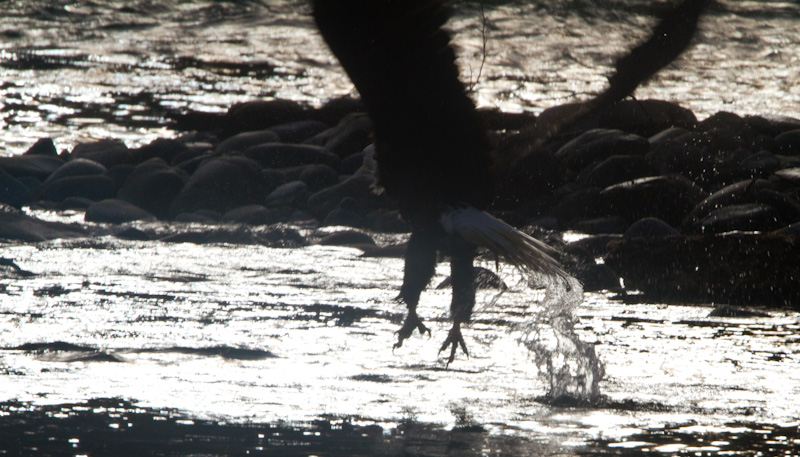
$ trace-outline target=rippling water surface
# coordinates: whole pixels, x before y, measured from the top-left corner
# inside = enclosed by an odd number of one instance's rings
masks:
[[[352,92],[351,85],[313,27],[307,2],[298,0],[264,1],[71,1],[29,0],[0,3],[0,116],[0,146],[6,154],[22,152],[41,136],[52,136],[61,149],[94,138],[120,138],[133,146],[176,133],[170,117],[188,110],[223,112],[233,103],[253,99],[285,98],[316,105],[332,97]],[[554,1],[504,2],[486,5],[486,49],[484,53],[481,10],[473,3],[462,3],[450,24],[455,33],[463,79],[473,83],[477,104],[513,111],[536,110],[590,96],[602,90],[615,58],[647,35],[659,3],[631,0],[604,3],[601,7],[584,0]],[[721,110],[745,114],[800,116],[799,62],[800,48],[800,6],[792,1],[728,1],[718,2],[703,20],[694,48],[637,92],[637,98],[660,98],[675,101],[695,111],[702,118]]]
[[[364,258],[355,249],[313,246],[297,249],[123,241],[109,235],[91,239],[0,246],[0,253],[36,275],[28,279],[0,279],[0,421],[26,417],[23,412],[52,405],[76,405],[42,413],[54,421],[80,414],[108,414],[112,429],[143,411],[156,419],[180,410],[178,426],[203,420],[231,423],[307,423],[321,419],[360,426],[380,425],[384,435],[419,424],[479,434],[464,444],[466,455],[631,454],[647,451],[718,454],[793,453],[800,449],[800,314],[775,310],[762,317],[709,317],[710,308],[652,304],[626,304],[605,294],[536,289],[510,267],[499,268],[509,291],[481,291],[475,318],[465,333],[472,357],[461,356],[448,368],[437,351],[448,329],[449,289],[425,291],[420,310],[433,329],[433,338],[414,336],[402,348],[391,351],[405,308],[393,300],[402,278],[400,260]],[[353,89],[309,22],[306,2],[207,1],[61,2],[34,0],[0,2],[0,154],[21,153],[38,138],[51,135],[61,149],[92,138],[121,138],[131,146],[176,133],[171,116],[189,110],[221,112],[237,101],[282,97],[315,105]],[[646,35],[654,9],[634,0],[597,7],[578,1],[487,4],[487,57],[474,93],[478,103],[508,110],[538,110],[600,92],[614,57]],[[796,2],[726,1],[714,7],[703,23],[695,48],[636,94],[678,101],[703,117],[722,109],[742,114],[800,115],[798,73],[800,14]],[[554,390],[536,357],[549,340],[546,327],[564,307],[570,311],[560,323],[598,356],[605,374],[591,403],[559,403],[547,398]],[[464,80],[476,81],[483,56],[479,8],[467,3],[452,21]],[[451,446],[424,427],[411,455],[431,442],[441,446],[429,455],[447,455]],[[443,265],[432,283],[443,280],[448,268]],[[576,361],[561,357],[567,369],[575,369]],[[71,216],[38,214],[60,220]]]
[[[460,356],[449,368],[437,351],[448,329],[449,289],[425,291],[419,312],[433,327],[433,338],[415,336],[393,352],[392,348],[405,308],[393,300],[402,278],[400,259],[363,258],[357,249],[315,246],[291,250],[258,246],[177,244],[123,241],[110,236],[93,239],[4,246],[1,253],[37,276],[0,282],[0,312],[2,401],[14,400],[26,405],[73,404],[93,399],[118,398],[135,402],[136,408],[173,408],[194,419],[265,423],[305,423],[322,418],[380,425],[387,431],[409,422],[449,427],[477,426],[490,436],[513,436],[548,446],[536,451],[547,455],[576,452],[584,446],[610,450],[681,449],[701,446],[704,437],[721,436],[711,452],[744,451],[735,437],[754,432],[762,446],[778,438],[756,432],[765,426],[793,432],[778,449],[797,449],[800,403],[800,314],[774,310],[764,317],[708,318],[710,308],[649,304],[626,304],[596,292],[578,296],[574,311],[576,335],[595,350],[606,370],[592,405],[545,401],[550,387],[528,346],[530,326],[547,310],[548,291],[534,288],[512,268],[499,269],[509,291],[481,291],[474,320],[465,333],[471,357]],[[433,285],[445,279],[446,265],[440,266]]]

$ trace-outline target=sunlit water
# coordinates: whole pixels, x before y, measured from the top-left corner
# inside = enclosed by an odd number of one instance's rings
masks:
[[[160,137],[177,135],[171,117],[189,110],[224,112],[234,103],[248,100],[282,98],[318,105],[335,96],[352,93],[353,88],[313,26],[306,0],[256,1],[76,1],[22,0],[0,2],[0,153],[20,153],[41,137],[52,136],[60,149],[97,138],[120,138],[133,147]],[[550,106],[587,98],[603,90],[615,58],[648,35],[655,13],[650,1],[628,0],[600,4],[579,0],[508,2],[485,5],[486,28],[476,3],[461,3],[449,25],[454,31],[462,77],[468,83],[478,104],[510,111],[539,111]],[[703,18],[695,46],[636,93],[636,97],[672,100],[694,111],[700,119],[721,110],[743,114],[800,116],[800,87],[797,70],[800,47],[800,7],[795,1],[721,1]]]
[[[391,350],[405,310],[394,298],[402,279],[402,260],[363,258],[357,249],[315,246],[296,249],[279,249],[260,246],[175,244],[124,241],[110,237],[1,247],[0,255],[12,258],[35,278],[0,281],[0,312],[2,401],[15,400],[41,405],[80,402],[95,398],[124,398],[142,407],[176,408],[192,417],[264,423],[277,421],[302,422],[321,418],[344,419],[391,428],[410,420],[447,426],[479,425],[493,433],[509,433],[548,443],[560,452],[595,438],[619,444],[632,435],[670,427],[701,433],[730,433],[736,422],[800,426],[800,314],[773,310],[767,318],[708,318],[709,308],[647,304],[626,305],[603,294],[561,291],[555,299],[547,289],[530,288],[528,278],[502,264],[499,272],[511,289],[481,291],[473,322],[464,332],[471,357],[460,355],[448,369],[438,349],[447,334],[450,291],[432,288],[423,294],[419,313],[434,330],[431,338],[415,335],[398,350]],[[596,353],[605,371],[595,398],[580,407],[551,405],[546,399],[553,389],[535,348],[546,346],[557,309],[567,310],[566,334],[576,336],[576,350]],[[580,372],[568,351],[556,350],[555,368]],[[60,342],[82,347],[37,352],[24,344]],[[445,278],[448,267],[440,264],[433,286]],[[655,448],[655,444],[632,443],[632,448]],[[534,328],[545,336],[531,336]]]
[[[782,449],[795,448],[800,407],[800,315],[774,309],[767,318],[708,318],[710,308],[652,304],[625,304],[603,294],[530,287],[529,278],[504,265],[499,270],[510,291],[481,291],[473,323],[464,331],[471,357],[460,355],[448,369],[438,350],[448,331],[449,290],[428,290],[419,311],[434,332],[430,339],[416,335],[397,350],[391,350],[405,310],[394,298],[402,278],[400,260],[362,258],[355,249],[313,246],[289,250],[254,246],[174,244],[122,241],[109,236],[96,239],[0,246],[0,253],[37,275],[27,280],[0,280],[0,399],[51,405],[113,397],[131,400],[140,407],[177,408],[192,417],[255,422],[301,422],[324,417],[392,427],[410,421],[451,426],[480,425],[495,435],[514,434],[548,444],[552,455],[594,439],[614,449],[725,453],[740,434],[787,427],[796,431]],[[39,137],[52,136],[60,150],[95,138],[118,138],[133,146],[178,133],[169,117],[190,110],[222,112],[235,102],[281,97],[315,105],[353,89],[313,28],[305,1],[65,2],[29,0],[0,2],[0,154],[21,153]],[[461,6],[452,22],[464,81],[478,81],[472,93],[479,105],[537,112],[549,106],[587,97],[602,90],[614,57],[645,36],[653,12],[636,0],[598,9],[584,2],[518,2],[486,7],[488,26],[484,66],[480,14],[476,6]],[[800,53],[800,10],[795,2],[722,1],[703,21],[695,47],[635,95],[673,100],[704,117],[718,111],[800,117],[797,60]],[[577,407],[553,405],[552,399],[565,392],[592,399]],[[714,442],[686,445],[685,436],[725,436]],[[445,278],[447,265],[440,266],[433,285]],[[44,352],[23,349],[39,343],[49,344]],[[55,352],[57,341],[78,346]],[[764,432],[761,441],[780,440]]]

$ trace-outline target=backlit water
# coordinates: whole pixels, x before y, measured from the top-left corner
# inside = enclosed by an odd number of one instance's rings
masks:
[[[471,356],[460,355],[448,368],[437,351],[447,332],[450,291],[432,289],[424,293],[419,312],[433,330],[432,338],[415,335],[399,349],[391,351],[405,308],[393,300],[402,279],[400,259],[363,258],[356,249],[314,246],[292,249],[220,244],[204,245],[123,241],[109,235],[114,229],[98,227],[95,239],[0,245],[0,256],[12,258],[34,278],[0,280],[0,403],[0,414],[0,424],[33,408],[72,404],[53,420],[81,411],[108,411],[88,406],[98,399],[120,399],[120,416],[138,411],[178,411],[188,421],[307,424],[316,420],[380,426],[384,434],[418,423],[453,431],[476,426],[487,439],[468,442],[469,455],[487,455],[492,444],[505,443],[494,455],[662,452],[694,454],[790,455],[800,449],[800,314],[771,309],[766,317],[708,317],[712,308],[651,303],[629,305],[606,294],[550,291],[534,287],[514,269],[501,265],[499,273],[511,289],[480,291],[474,321],[464,332]],[[189,109],[219,112],[240,101],[281,97],[317,105],[353,89],[311,26],[304,2],[207,1],[61,2],[32,0],[0,2],[0,154],[20,153],[41,137],[52,136],[61,150],[90,139],[119,138],[133,146],[176,133],[169,116]],[[613,57],[644,36],[652,9],[637,0],[596,9],[584,1],[488,5],[487,56],[474,94],[479,104],[510,110],[539,110],[601,91]],[[674,100],[704,117],[722,109],[738,113],[800,116],[798,70],[800,15],[796,2],[727,2],[713,8],[691,52],[636,94]],[[554,404],[546,399],[553,389],[535,354],[554,340],[553,324],[562,324],[598,356],[605,373],[590,404]],[[478,8],[462,6],[453,21],[464,80],[476,80],[483,53]],[[555,365],[575,369],[576,363],[556,351]],[[81,215],[36,213],[48,219],[81,220]],[[431,285],[442,282],[449,269],[443,263]]]

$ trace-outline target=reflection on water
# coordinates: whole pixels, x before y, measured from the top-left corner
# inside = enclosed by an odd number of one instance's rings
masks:
[[[464,331],[472,356],[459,358],[447,369],[437,350],[448,329],[449,290],[430,289],[423,296],[419,311],[433,329],[433,337],[413,337],[399,350],[391,349],[405,309],[393,299],[402,279],[400,259],[361,258],[355,249],[314,246],[287,249],[221,244],[205,245],[125,241],[103,238],[4,246],[0,255],[11,258],[36,277],[0,280],[0,376],[3,385],[0,427],[55,423],[77,432],[97,422],[106,432],[125,433],[133,441],[141,429],[193,438],[200,435],[253,450],[265,443],[253,437],[277,425],[261,425],[258,433],[245,424],[298,424],[287,428],[316,434],[316,427],[355,427],[371,445],[410,450],[410,454],[445,455],[449,445],[465,447],[464,455],[482,455],[495,448],[494,455],[589,453],[631,453],[679,448],[711,453],[743,450],[743,442],[756,449],[786,449],[796,444],[800,398],[800,314],[773,310],[767,317],[732,318],[708,317],[710,308],[625,304],[591,292],[572,302],[574,333],[599,356],[606,373],[593,403],[553,401],[535,353],[522,344],[537,320],[547,315],[547,289],[529,289],[526,278],[505,265],[499,271],[510,288],[506,292],[481,291],[473,323]],[[111,397],[124,402],[117,413],[91,406]],[[440,265],[434,284],[443,280],[449,268]],[[308,438],[309,446],[338,446]],[[104,442],[87,436],[80,443]],[[199,423],[194,429],[177,419]],[[176,418],[161,423],[159,416]]]
[[[353,89],[313,27],[305,0],[215,2],[208,0],[181,2],[143,0],[110,2],[29,0],[24,2],[3,2],[0,8],[0,101],[0,147],[7,153],[20,153],[44,135],[53,137],[60,149],[93,138],[117,138],[132,147],[160,137],[176,135],[172,117],[188,110],[220,112],[237,102],[256,99],[285,98],[315,105]],[[473,92],[478,104],[512,111],[539,110],[578,99],[585,99],[603,90],[614,58],[646,36],[659,4],[634,0],[601,3],[578,0],[553,1],[493,2],[484,8],[488,22],[485,65],[479,70],[484,56],[481,13],[475,3],[461,2],[452,22],[463,80],[476,83]],[[720,110],[746,114],[800,116],[800,95],[796,57],[800,52],[800,7],[796,2],[720,0],[703,19],[696,46],[637,92],[636,97],[673,100],[696,112],[701,119]]]

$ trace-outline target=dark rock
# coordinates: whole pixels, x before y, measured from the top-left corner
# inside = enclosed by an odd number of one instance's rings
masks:
[[[276,143],[280,141],[279,135],[269,130],[260,130],[258,131],[253,131],[240,133],[229,138],[219,143],[215,149],[215,153],[220,154],[227,154],[235,152],[241,153],[251,147],[264,144]]]
[[[774,174],[776,177],[792,185],[796,186],[800,186],[800,167],[793,167],[791,168],[787,168],[776,171]]]
[[[191,223],[212,224],[219,222],[222,216],[218,213],[214,211],[204,210],[199,210],[194,212],[187,212],[181,213],[174,217],[174,221],[179,222]]]
[[[261,205],[247,205],[229,211],[222,216],[221,221],[227,223],[239,223],[251,225],[268,225],[273,222],[273,217],[271,212],[265,207]]]
[[[56,202],[60,202],[69,197],[77,197],[84,198],[95,201],[99,201],[116,197],[117,186],[115,181],[104,175],[86,175],[84,176],[69,176],[57,179],[46,184],[42,190],[40,198],[44,200],[50,200]]]
[[[364,152],[359,152],[347,156],[342,159],[339,166],[339,173],[343,175],[350,175],[354,174],[363,166],[364,160]]]
[[[589,219],[603,216],[600,211],[601,207],[601,188],[585,188],[570,192],[558,199],[558,203],[550,210],[548,215],[554,217],[561,222],[561,225],[568,226],[578,220]]]
[[[371,143],[372,126],[372,122],[368,115],[364,113],[353,113],[347,115],[334,127],[324,131],[307,140],[306,144],[323,146],[328,150],[340,157],[344,157],[361,151]]]
[[[577,222],[572,225],[572,229],[578,232],[590,234],[618,234],[622,233],[627,225],[625,223],[621,218],[613,216],[605,217],[583,220]]]
[[[175,215],[185,212],[191,212],[201,209],[208,209],[223,213],[238,207],[253,204],[262,204],[265,195],[260,165],[252,160],[242,157],[219,157],[204,162],[188,180],[179,194],[173,201],[170,210],[170,215]]]
[[[21,182],[0,168],[0,203],[9,205],[14,207],[19,208],[32,202],[36,195],[26,186]]]
[[[697,231],[703,234],[716,234],[734,231],[750,231],[769,232],[785,226],[787,223],[776,209],[767,205],[756,203],[749,203],[722,207],[713,211],[697,223]]]
[[[348,246],[373,245],[376,244],[372,237],[365,233],[354,230],[346,230],[342,231],[338,231],[327,235],[321,238],[318,244],[323,245]]]
[[[159,239],[159,241],[173,243],[184,243],[205,244],[216,243],[255,245],[262,245],[271,247],[292,248],[304,246],[308,243],[298,231],[290,227],[270,226],[263,230],[243,225],[220,226],[193,231],[172,234]]]
[[[120,239],[132,241],[150,241],[154,238],[150,234],[140,229],[133,227],[129,227],[119,232],[115,236]]]
[[[108,199],[93,204],[87,208],[84,218],[86,222],[106,223],[117,224],[134,221],[152,221],[156,219],[153,215],[143,209],[122,200],[114,199]]]
[[[387,258],[400,258],[404,257],[407,249],[407,243],[401,243],[399,244],[395,244],[384,246],[358,246],[363,250],[362,257]]]
[[[75,176],[98,175],[103,174],[107,171],[106,167],[94,161],[87,159],[78,158],[67,162],[52,173],[49,176],[44,182],[46,184],[60,178],[71,176]]]
[[[276,134],[282,143],[300,143],[328,129],[330,127],[323,122],[315,120],[304,120],[273,126],[268,129]]]
[[[609,250],[609,243],[619,239],[623,236],[616,234],[602,234],[587,237],[573,242],[566,245],[563,249],[566,253],[581,258],[588,263],[589,261],[594,262],[595,258],[605,257]],[[583,254],[588,253],[589,258]]]
[[[773,232],[773,233],[777,235],[796,236],[800,235],[800,221],[789,225],[785,227],[779,229]]]
[[[53,141],[51,138],[40,138],[36,143],[29,148],[23,155],[43,155],[57,157],[59,152],[57,151]]]
[[[744,318],[771,317],[770,314],[727,305],[716,306],[709,314],[708,317]]]
[[[33,217],[28,216],[19,211],[7,206],[0,205],[0,239],[21,241],[26,242],[37,242],[61,238],[73,238],[86,236],[87,232],[82,227],[56,222],[43,221]]]
[[[62,210],[85,210],[96,202],[85,198],[77,197],[68,197],[62,201],[57,205],[57,209]]]
[[[338,226],[365,227],[366,221],[362,212],[357,203],[350,197],[345,197],[339,204],[339,205],[326,216],[322,223],[323,226]]]
[[[627,237],[659,237],[679,235],[679,231],[659,218],[648,217],[639,220],[635,222],[625,231],[624,236]]]
[[[24,270],[20,267],[11,259],[3,257],[0,257],[0,279],[21,279],[30,278],[36,275],[30,271]]]
[[[692,128],[698,122],[692,111],[670,102],[659,100],[638,100],[626,99],[618,102],[596,114],[598,121],[598,127],[606,129],[617,129],[641,135],[649,136],[670,127]]]
[[[188,152],[189,148],[183,143],[174,139],[157,139],[149,144],[130,151],[131,162],[136,164],[157,158],[162,160],[167,163],[171,163],[179,156]]]
[[[581,169],[592,163],[602,161],[614,155],[644,155],[649,147],[648,140],[640,136],[626,133],[619,130],[593,129],[586,132],[564,145],[555,153],[555,157],[560,160],[568,167],[574,169]]]
[[[745,204],[760,204],[767,205],[778,210],[781,219],[790,223],[800,219],[800,203],[790,197],[773,190],[773,185],[770,181],[762,180],[746,180],[727,186],[711,195],[698,204],[688,215],[681,226],[681,231],[688,233],[699,233],[698,223],[716,210],[724,207]]]
[[[775,138],[776,143],[778,148],[777,152],[781,154],[794,156],[800,154],[800,128],[782,133]]]
[[[486,289],[507,290],[508,286],[504,282],[497,274],[492,271],[482,267],[474,266],[473,269],[473,283],[476,289]],[[452,287],[452,278],[449,276],[436,286],[436,289],[443,289]]]
[[[251,101],[233,105],[221,120],[213,120],[217,123],[209,128],[198,130],[213,130],[221,127],[220,138],[227,138],[238,133],[250,131],[263,130],[277,125],[304,120],[309,117],[309,110],[301,104],[288,100],[276,99],[265,101]]]
[[[370,173],[354,175],[339,184],[329,187],[311,195],[308,199],[307,204],[308,209],[317,219],[322,220],[346,197],[351,197],[363,211],[369,211],[381,208],[394,208],[393,204],[385,194],[376,194],[373,189],[374,179]]]
[[[268,208],[284,206],[297,207],[304,207],[309,195],[308,187],[303,181],[293,181],[279,186],[267,196],[264,203]]]
[[[560,186],[566,182],[566,170],[563,164],[549,151],[545,149],[538,149],[531,152],[518,161],[512,161],[506,164],[502,158],[498,159],[503,163],[498,170],[498,175],[502,177],[498,183],[497,195],[495,206],[499,209],[519,209],[523,202],[529,202],[537,197],[551,195]]]
[[[329,166],[320,164],[313,164],[302,167],[301,171],[299,174],[298,179],[303,182],[308,186],[308,190],[313,193],[327,187],[337,184],[339,181],[339,176],[337,172]]]
[[[642,156],[615,156],[610,157],[593,167],[588,169],[588,172],[581,175],[581,181],[588,187],[606,187],[623,182],[645,177],[652,176],[656,174],[655,170],[650,166]]]
[[[628,223],[646,217],[657,217],[674,226],[679,225],[690,211],[701,201],[709,195],[707,193],[687,179],[680,176],[660,176],[639,179],[605,188],[600,194],[600,215],[613,215],[621,218]]]
[[[111,168],[113,166],[130,162],[130,151],[125,144],[117,140],[103,140],[96,142],[79,144],[72,149],[71,156],[73,159],[82,158],[92,160],[101,164],[107,168]]]
[[[121,188],[124,184],[128,177],[135,167],[129,164],[120,164],[110,168],[106,171],[105,175],[112,179],[116,184],[118,188]]]
[[[627,238],[611,243],[611,251],[604,262],[623,278],[626,288],[643,291],[647,299],[672,303],[705,303],[712,302],[751,306],[785,306],[797,309],[800,302],[800,290],[797,286],[797,280],[800,276],[800,238],[789,236],[734,234],[721,236],[683,236],[660,238]]]
[[[258,162],[264,168],[280,168],[293,167],[311,164],[324,164],[336,169],[339,164],[339,157],[323,147],[310,145],[300,145],[276,143],[264,144],[251,147],[244,151],[243,155]]]
[[[163,219],[169,217],[171,204],[183,188],[187,178],[183,171],[168,165],[161,157],[148,160],[135,167],[128,176],[118,193],[118,198],[144,209],[159,218]]]
[[[744,159],[736,163],[726,164],[728,169],[720,171],[721,178],[730,182],[735,182],[745,179],[766,178],[779,168],[780,164],[780,160],[774,155],[767,151],[761,151],[754,154],[747,155]]]
[[[365,217],[366,223],[368,227],[375,231],[380,232],[403,233],[410,232],[410,226],[401,216],[398,210],[394,210],[388,211],[379,209],[368,212]]]
[[[655,134],[648,138],[651,147],[655,144],[665,141],[679,140],[688,136],[691,132],[685,128],[679,127],[670,127],[659,132]]]
[[[570,273],[581,282],[584,292],[595,292],[605,290],[615,290],[620,288],[620,277],[610,268],[604,264],[588,263],[575,270],[571,270]]]
[[[33,177],[43,182],[49,175],[55,171],[65,163],[61,158],[47,155],[17,155],[19,156],[0,157],[0,169],[2,169],[15,178],[28,177]]]

